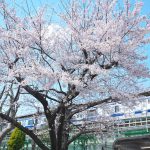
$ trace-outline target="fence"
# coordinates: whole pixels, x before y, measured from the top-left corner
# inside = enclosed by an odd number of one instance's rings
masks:
[[[95,136],[93,135],[83,135],[71,144],[69,146],[69,150],[112,150],[111,145],[100,143],[99,142]],[[32,150],[32,140],[28,138],[27,139],[25,142],[24,147],[20,150]],[[7,141],[8,139],[4,141],[3,142],[0,146],[0,150],[7,150]],[[45,143],[49,148],[50,146],[49,141],[45,141]],[[35,150],[40,150],[40,149],[36,144],[36,146]]]

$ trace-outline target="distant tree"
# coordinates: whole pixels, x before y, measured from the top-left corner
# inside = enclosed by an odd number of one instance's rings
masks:
[[[8,150],[18,150],[22,148],[24,144],[25,140],[25,133],[19,129],[17,128],[15,128],[10,137],[8,141]]]
[[[5,115],[10,116],[10,117],[15,119],[16,114],[18,110],[19,106],[18,102],[20,94],[20,87],[14,86],[14,85],[13,81],[11,84],[7,85],[1,85],[0,88],[1,86],[0,97],[0,113],[4,113]],[[0,133],[0,145],[2,141],[5,137],[14,127],[12,124],[13,123],[7,122],[7,121],[0,118],[0,128],[1,126]]]

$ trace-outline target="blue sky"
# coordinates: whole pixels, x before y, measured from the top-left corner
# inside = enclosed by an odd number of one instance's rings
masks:
[[[144,4],[142,10],[142,15],[148,15],[150,18],[150,0],[142,0]],[[148,57],[147,61],[146,62],[148,67],[150,68],[150,44],[145,46],[146,54]],[[149,80],[145,82],[145,85],[149,87],[150,87],[150,80]]]

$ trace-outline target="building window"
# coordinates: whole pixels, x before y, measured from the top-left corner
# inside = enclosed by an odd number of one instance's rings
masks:
[[[34,124],[34,120],[29,120],[28,123],[28,125],[33,125]]]
[[[119,106],[115,106],[115,112],[119,112]]]

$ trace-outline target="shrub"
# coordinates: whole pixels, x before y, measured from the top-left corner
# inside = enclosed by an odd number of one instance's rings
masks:
[[[12,132],[10,137],[8,141],[8,150],[18,150],[22,148],[24,144],[25,140],[25,133],[20,130],[21,129],[15,128],[13,132]]]

